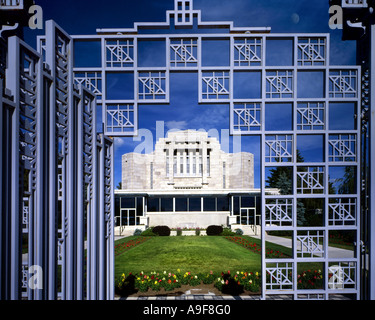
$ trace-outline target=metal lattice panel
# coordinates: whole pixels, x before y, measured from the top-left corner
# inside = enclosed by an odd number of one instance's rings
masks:
[[[356,70],[331,70],[329,78],[329,96],[332,98],[353,98],[357,97],[357,85],[358,81],[357,80],[358,74]]]
[[[265,158],[266,162],[293,162],[293,135],[277,135],[275,136],[266,136],[266,151]]]
[[[212,72],[203,72],[202,77],[202,92],[201,94],[202,100],[216,100],[229,99],[230,95],[229,90],[230,79],[229,72],[221,71],[223,72],[217,71]]]
[[[297,109],[297,130],[325,130],[325,108],[324,103],[316,102],[318,103],[299,103]]]
[[[170,63],[171,67],[198,67],[198,57],[197,59],[198,50],[197,39],[171,39],[170,48]]]
[[[357,225],[357,202],[355,198],[329,198],[329,216],[328,220],[330,225],[340,226],[341,225]]]
[[[126,72],[134,77],[134,95],[129,99],[111,100],[106,88],[101,88],[98,96],[103,106],[104,134],[115,136],[135,136],[138,129],[138,109],[144,104],[170,103],[169,85],[171,72],[192,72],[197,74],[198,84],[198,103],[230,105],[230,134],[260,136],[261,187],[262,215],[262,293],[263,297],[283,291],[297,299],[327,299],[336,290],[329,290],[330,265],[337,261],[329,256],[329,233],[338,230],[355,232],[356,243],[359,243],[359,149],[361,141],[359,107],[361,94],[360,77],[360,68],[355,66],[336,66],[330,64],[330,34],[272,34],[268,28],[235,28],[232,23],[201,21],[201,12],[193,9],[193,1],[175,1],[174,10],[167,11],[167,21],[159,23],[136,23],[132,29],[98,29],[98,34],[90,36],[73,36],[75,41],[95,40],[101,43],[102,65],[88,68],[75,68],[76,74],[95,73],[95,79],[106,79],[108,72]],[[278,231],[289,232],[292,239],[292,258],[278,260],[267,258],[265,236],[268,231]],[[308,264],[312,262],[321,264],[324,285],[318,290],[302,290],[298,284],[298,274],[301,264]],[[352,256],[342,258],[341,266],[345,274],[344,293],[359,295],[358,270],[359,245]],[[229,56],[226,63],[207,66],[203,47],[211,40],[225,42],[229,49]],[[350,165],[356,173],[353,184],[357,187],[353,193],[340,194],[333,184],[335,171]],[[153,40],[165,42],[161,61],[145,66],[138,44]],[[250,98],[237,97],[237,76],[259,75],[260,91]],[[334,120],[333,111],[340,103],[354,105],[353,119],[357,124],[349,128],[331,126]],[[265,189],[267,185],[267,171],[283,171],[288,191],[282,190],[272,193]],[[274,41],[280,43],[286,41],[290,47],[287,63],[277,60],[270,62],[269,57],[277,54],[268,43]],[[305,161],[303,151],[309,147],[304,141],[321,139],[317,154],[322,155]],[[314,210],[321,219],[319,226],[310,226],[300,218],[306,210]],[[99,86],[83,75],[79,81],[95,88]],[[274,105],[286,106],[278,115],[270,111]],[[186,33],[173,33],[174,26],[179,29],[187,28]],[[310,77],[317,74],[321,77],[321,84]],[[320,86],[318,91],[307,92],[306,86],[313,88]],[[190,33],[191,27],[196,25],[200,32]],[[243,220],[247,219],[249,212],[243,211]],[[215,54],[221,57],[225,54],[219,50]],[[217,28],[206,33],[205,28]],[[213,52],[208,52],[208,59],[213,57]],[[244,87],[253,84],[246,80]],[[225,27],[229,32],[219,32]]]
[[[134,43],[132,39],[127,39],[129,40],[123,39],[125,40],[117,40],[113,41],[109,40],[106,41],[106,67],[113,68],[117,67],[121,68],[128,67],[132,67],[134,64]]]
[[[287,70],[285,71],[271,71],[267,72],[266,81],[267,81],[266,92],[266,97],[272,99],[277,98],[275,99],[286,98],[293,98],[293,72]]]
[[[265,221],[266,224],[272,226],[288,226],[292,225],[293,219],[293,199],[268,199],[265,206],[266,210]]]
[[[26,299],[31,300],[54,299],[98,299],[101,291],[100,299],[113,299],[114,284],[111,269],[113,262],[111,249],[99,251],[98,247],[109,248],[113,245],[112,200],[113,185],[112,140],[106,137],[104,147],[106,154],[105,161],[98,160],[98,153],[103,147],[97,142],[95,88],[100,80],[88,72],[77,78],[75,87],[73,73],[73,40],[51,20],[46,23],[46,36],[40,37],[38,43],[40,54],[15,36],[8,39],[5,79],[6,87],[3,91],[3,73],[0,78],[0,110],[1,114],[0,125],[1,140],[7,141],[5,147],[1,144],[1,152],[9,155],[1,158],[2,173],[7,172],[6,176],[1,178],[2,182],[0,204],[5,209],[1,216],[1,224],[5,221],[9,226],[0,238],[1,246],[7,250],[1,252],[1,299]],[[35,268],[43,271],[43,286],[32,287],[29,282],[31,273]],[[106,201],[99,204],[98,197],[94,190],[106,190]],[[100,235],[97,228],[100,210],[105,213],[100,221],[105,228]],[[107,262],[105,270],[95,268],[101,263]],[[3,243],[3,239],[10,239],[11,243]],[[106,176],[100,175],[105,170]],[[8,283],[4,289],[3,283]],[[94,91],[90,92],[85,86]]]
[[[239,67],[260,66],[262,63],[262,53],[263,47],[262,42],[262,38],[238,38],[234,40],[234,66]]]
[[[269,290],[291,290],[293,287],[293,263],[273,263],[267,265],[265,269],[267,276],[266,288]]]
[[[235,103],[233,106],[233,110],[231,113],[232,124],[234,132],[243,133],[249,133],[252,131],[258,131],[262,128],[261,115],[261,103]]]
[[[326,38],[298,38],[298,65],[305,66],[320,66],[325,65],[326,61]]]
[[[75,84],[84,86],[89,90],[95,94],[99,100],[101,100],[102,92],[102,82],[101,73],[97,72],[76,72],[74,76]]]

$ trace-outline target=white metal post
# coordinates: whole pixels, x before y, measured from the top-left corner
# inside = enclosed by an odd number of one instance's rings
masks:
[[[375,301],[375,25],[371,25],[370,36],[370,74],[370,94],[369,117],[369,176],[370,185],[369,196],[369,212],[370,218],[369,233],[370,239],[368,256],[369,254],[369,267],[370,299]]]

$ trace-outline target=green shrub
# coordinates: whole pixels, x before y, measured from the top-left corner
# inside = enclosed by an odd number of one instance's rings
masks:
[[[212,225],[208,226],[206,230],[207,236],[215,236],[220,235],[223,231],[223,227],[221,226],[215,225]]]
[[[157,234],[156,234],[152,231],[153,230],[149,228],[147,229],[140,234],[143,236],[157,236]]]
[[[134,234],[133,232],[133,236],[138,236],[142,234],[142,230],[140,229],[135,229]]]
[[[241,229],[235,229],[235,234],[238,235],[243,235],[243,230]]]
[[[195,231],[195,235],[198,236],[199,236],[201,232],[200,228],[196,228]]]
[[[182,229],[181,228],[177,228],[176,230],[177,236],[182,236]]]
[[[223,231],[219,234],[222,236],[232,236],[236,234],[229,228],[223,228]]]
[[[152,229],[152,232],[160,236],[170,236],[170,232],[171,232],[170,228],[167,226],[157,226]]]

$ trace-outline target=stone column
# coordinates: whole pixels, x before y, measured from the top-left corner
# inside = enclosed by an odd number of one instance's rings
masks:
[[[170,158],[169,165],[169,180],[168,184],[174,184],[174,152],[175,144],[173,141],[169,144],[168,148],[169,152],[169,160]]]
[[[208,184],[207,179],[207,141],[203,141],[202,144],[202,153],[201,151],[202,157],[202,183],[203,185],[207,185]]]

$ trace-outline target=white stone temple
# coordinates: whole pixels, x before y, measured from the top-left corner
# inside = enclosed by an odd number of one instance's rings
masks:
[[[260,189],[254,189],[254,155],[248,152],[228,153],[222,151],[219,141],[215,138],[208,137],[208,133],[192,130],[169,132],[167,137],[161,139],[156,143],[154,152],[147,154],[132,153],[124,154],[122,158],[122,190],[116,190],[116,228],[119,233],[131,233],[136,229],[142,229],[159,225],[166,225],[172,228],[206,228],[210,225],[221,225],[230,227],[234,229],[240,228],[246,233],[255,234],[259,232]]]

